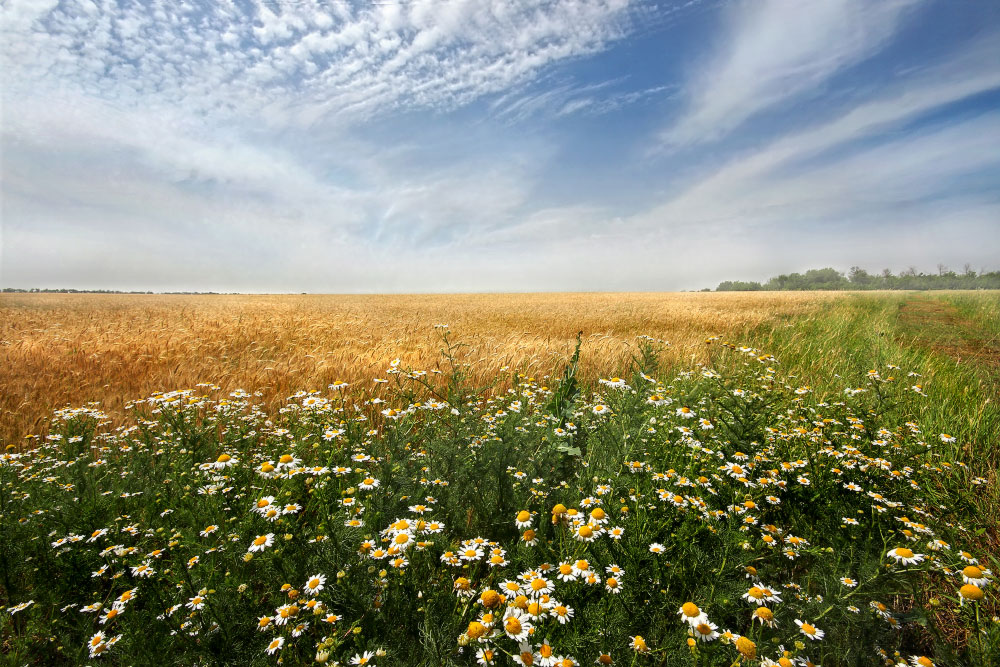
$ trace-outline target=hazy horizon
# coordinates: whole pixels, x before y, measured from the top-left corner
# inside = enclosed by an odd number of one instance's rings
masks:
[[[408,2],[233,0],[216,4],[93,0],[15,0],[0,7],[0,287],[314,294],[683,291],[823,267],[934,271],[936,266],[996,270],[1000,246],[1000,4],[931,0],[790,2],[574,0],[416,0]]]

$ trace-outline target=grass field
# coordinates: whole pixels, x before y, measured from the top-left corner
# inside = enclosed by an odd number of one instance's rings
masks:
[[[1000,462],[1000,297],[995,293],[770,293],[377,297],[247,297],[5,296],[1,299],[3,432],[8,448],[0,466],[3,654],[15,664],[186,664],[571,665],[993,665],[1000,652],[1000,619],[994,572],[1000,564],[998,469]],[[581,329],[579,365],[571,358]]]
[[[818,305],[840,297],[830,294],[544,294],[361,296],[196,296],[0,294],[0,412],[0,437],[8,439],[39,431],[54,409],[96,400],[113,413],[127,402],[155,391],[192,387],[200,382],[264,392],[264,400],[274,407],[295,391],[321,388],[336,380],[369,382],[397,358],[412,368],[432,369],[439,360],[440,341],[433,324],[449,324],[456,337],[470,345],[462,352],[480,378],[490,377],[505,365],[545,374],[560,366],[572,352],[577,332],[584,332],[583,373],[591,380],[618,367],[639,335],[649,335],[672,342],[671,358],[700,353],[706,335],[734,333],[777,318],[817,311]]]

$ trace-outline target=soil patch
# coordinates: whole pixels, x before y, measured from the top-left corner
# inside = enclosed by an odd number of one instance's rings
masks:
[[[1000,341],[971,320],[961,315],[957,308],[941,300],[925,296],[914,296],[903,303],[899,312],[899,319],[906,336],[915,343],[949,357],[959,364],[972,364],[985,370],[1000,380]]]

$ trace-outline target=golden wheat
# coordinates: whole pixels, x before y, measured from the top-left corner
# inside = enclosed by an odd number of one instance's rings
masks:
[[[299,389],[321,389],[334,380],[366,381],[383,374],[391,360],[398,357],[406,367],[431,370],[440,360],[441,339],[434,324],[448,324],[453,338],[468,345],[462,355],[482,377],[492,376],[503,364],[538,375],[552,372],[571,354],[577,331],[585,335],[580,369],[588,378],[618,370],[640,334],[670,341],[673,358],[700,354],[701,343],[708,334],[731,334],[779,317],[806,314],[837,295],[836,293],[615,293],[427,295],[325,295],[235,296],[8,294],[0,297],[0,436],[8,443],[40,430],[53,409],[98,400],[105,411],[116,412],[128,401],[157,391],[192,387],[199,382],[213,382],[227,389],[262,390],[268,400],[277,401]]]

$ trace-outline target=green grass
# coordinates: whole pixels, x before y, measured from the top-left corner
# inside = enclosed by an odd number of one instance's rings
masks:
[[[907,372],[894,374],[900,382],[922,385],[935,393],[935,401],[902,405],[897,414],[905,407],[936,430],[959,436],[954,456],[983,474],[992,473],[1000,464],[1000,444],[995,437],[1000,431],[1000,366],[994,364],[998,359],[982,355],[984,349],[997,346],[996,332],[1000,330],[1000,295],[994,292],[980,293],[958,293],[855,294],[833,303],[812,317],[794,319],[750,333],[749,338],[779,356],[785,368],[830,397],[843,391],[846,378],[856,377],[871,369],[884,370],[887,364],[899,365]],[[907,377],[909,372],[919,373],[919,377]]]
[[[956,357],[996,325],[996,296],[859,295],[834,302],[822,312],[751,331],[741,341],[710,340],[710,364],[688,368],[662,367],[654,340],[638,341],[634,366],[594,387],[579,385],[572,367],[550,379],[499,378],[493,387],[471,387],[448,339],[443,375],[390,368],[387,383],[292,396],[282,411],[267,415],[247,396],[206,386],[136,402],[133,422],[109,425],[93,408],[60,414],[55,430],[31,452],[5,454],[0,465],[0,540],[3,653],[11,664],[301,664],[305,663],[403,665],[512,664],[522,647],[504,631],[506,615],[534,628],[528,651],[540,665],[547,645],[574,664],[591,664],[604,654],[620,665],[762,665],[785,658],[799,664],[866,665],[928,657],[939,665],[990,665],[1000,646],[995,579],[987,573],[983,600],[964,599],[959,592],[968,552],[985,568],[996,569],[997,379],[988,356]],[[692,602],[723,635],[702,643],[679,611]],[[749,596],[763,587],[780,597],[766,604],[778,625],[755,622]],[[807,638],[797,619],[826,633],[820,641]],[[898,549],[912,549],[920,562],[897,562]],[[530,587],[536,579],[552,590],[549,601]],[[307,589],[318,573],[326,579],[314,596]],[[405,544],[398,554],[381,555],[392,544]],[[282,508],[272,521],[265,515],[270,505]],[[560,566],[578,571],[561,581]]]

